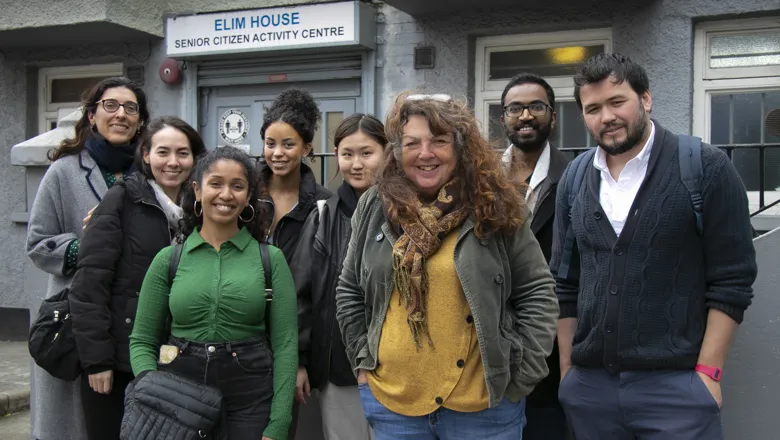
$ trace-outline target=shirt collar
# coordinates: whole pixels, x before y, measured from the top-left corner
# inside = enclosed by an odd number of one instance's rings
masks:
[[[649,162],[650,155],[654,141],[655,131],[655,125],[651,119],[651,133],[641,151],[626,164],[635,163],[638,165],[643,165]],[[608,171],[608,168],[606,160],[606,151],[600,146],[598,146],[593,162],[594,167],[601,171]]]
[[[540,156],[536,166],[530,178],[529,186],[531,191],[535,189],[548,175],[550,166],[551,154],[549,141],[547,141],[541,155]],[[506,166],[510,166],[513,159],[514,145],[510,143],[508,147],[504,152],[502,156],[502,161]]]
[[[253,238],[248,230],[244,227],[242,227],[237,234],[226,241],[242,253],[249,243]],[[186,240],[187,245],[186,249],[188,253],[193,251],[202,245],[208,245],[199,233],[199,227],[196,227]]]

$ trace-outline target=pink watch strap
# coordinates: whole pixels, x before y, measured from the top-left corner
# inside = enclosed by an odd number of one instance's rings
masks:
[[[695,371],[703,373],[711,378],[716,381],[720,381],[723,373],[721,368],[708,366],[700,364],[695,365]]]

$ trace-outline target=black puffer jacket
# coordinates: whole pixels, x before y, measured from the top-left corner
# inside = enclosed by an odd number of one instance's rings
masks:
[[[120,181],[107,192],[91,218],[80,244],[79,259],[69,298],[74,333],[81,363],[86,373],[91,374],[109,370],[132,372],[129,356],[129,336],[132,332],[139,294],[146,272],[153,259],[161,249],[171,244],[172,235],[167,218],[156,198],[153,190],[141,173],[135,173]]]
[[[272,244],[281,250],[289,264],[296,248],[304,222],[312,210],[316,208],[316,201],[327,199],[333,195],[329,190],[318,184],[312,171],[307,165],[301,164],[301,181],[299,189],[299,199],[297,205],[279,221],[272,235]],[[263,182],[269,182],[272,172],[266,164],[260,164],[260,171]],[[274,203],[269,197],[262,201],[268,203],[269,207],[268,214],[273,220],[274,214]]]
[[[352,230],[351,219],[358,200],[349,184],[342,184],[337,194],[326,201],[321,212],[314,210],[309,216],[302,231],[299,243],[290,266],[295,282],[298,299],[299,345],[299,364],[306,367],[312,388],[320,388],[330,381],[338,386],[357,385],[356,380],[347,357],[336,318],[335,293]]]

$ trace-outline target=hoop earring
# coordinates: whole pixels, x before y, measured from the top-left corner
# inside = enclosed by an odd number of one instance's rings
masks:
[[[193,205],[193,211],[196,217],[201,217],[202,215],[202,206],[199,214],[197,208],[199,201],[197,200],[196,199]]]
[[[248,207],[252,210],[252,214],[250,218],[249,219],[245,219],[241,217],[241,214],[243,214],[243,209],[239,217],[239,219],[244,222],[247,223],[251,222],[254,219],[255,215],[255,211],[254,207],[250,204],[246,206]]]

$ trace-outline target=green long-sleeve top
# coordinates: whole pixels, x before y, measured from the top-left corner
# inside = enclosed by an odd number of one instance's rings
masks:
[[[196,229],[185,241],[177,273],[169,289],[168,272],[172,247],[165,248],[158,253],[148,270],[141,289],[133,331],[130,337],[130,353],[133,372],[137,375],[144,371],[157,369],[160,336],[164,329],[169,307],[172,318],[171,333],[174,337],[203,342],[230,342],[250,339],[265,333],[265,283],[258,242],[243,227],[238,233],[222,245],[218,251],[204,240]],[[273,356],[273,396],[270,421],[263,435],[275,440],[286,439],[291,419],[292,404],[298,366],[297,351],[298,332],[297,319],[297,301],[291,272],[281,251],[269,245],[274,293],[270,314],[270,339]]]

